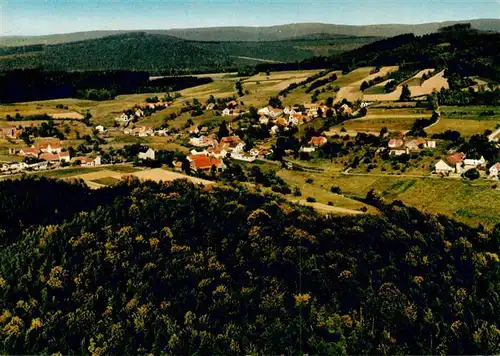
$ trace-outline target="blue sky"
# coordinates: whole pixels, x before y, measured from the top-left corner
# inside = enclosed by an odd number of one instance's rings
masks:
[[[317,22],[355,25],[389,23],[414,23],[481,18],[500,18],[500,0],[340,0],[173,0],[0,0],[0,35],[36,35],[94,30],[145,29],[161,29],[224,26],[263,26],[302,22]]]

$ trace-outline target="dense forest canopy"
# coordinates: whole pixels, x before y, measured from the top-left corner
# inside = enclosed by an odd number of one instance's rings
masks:
[[[200,78],[189,76],[175,76],[150,80],[148,72],[118,71],[90,72],[46,72],[34,69],[24,69],[4,72],[0,72],[0,102],[15,102],[74,97],[82,97],[86,99],[93,99],[84,96],[85,91],[89,89],[104,90],[108,94],[106,98],[121,94],[126,94],[146,92],[175,91],[194,86],[208,83],[213,81],[209,78]]]
[[[45,180],[0,181],[0,205],[4,213],[0,218],[0,354],[74,353],[111,354],[285,354],[495,354],[500,352],[499,307],[499,259],[500,227],[487,231],[468,227],[441,216],[423,214],[398,202],[386,206],[373,192],[366,197],[369,202],[379,207],[381,214],[350,217],[325,217],[308,208],[291,205],[278,197],[248,192],[245,188],[200,187],[181,181],[165,184],[131,181],[97,191],[91,191],[83,185]]]
[[[0,57],[0,63],[4,69],[31,68],[43,69],[49,71],[91,71],[124,70],[146,71],[152,73],[165,73],[177,69],[181,71],[200,71],[221,70],[230,66],[230,59],[221,52],[207,51],[184,40],[169,36],[140,33],[131,33],[57,45],[44,46],[37,50],[37,46],[29,46],[22,55],[12,55]],[[10,49],[0,49],[0,53]]]

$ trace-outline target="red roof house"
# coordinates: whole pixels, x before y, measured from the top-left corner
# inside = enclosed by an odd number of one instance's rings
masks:
[[[214,166],[218,169],[222,169],[222,162],[220,159],[202,154],[197,154],[195,155],[191,155],[187,157],[191,164],[191,169],[195,170],[196,171],[200,170],[204,171],[205,170],[209,170]]]
[[[465,158],[465,154],[463,153],[457,153],[455,154],[447,157],[447,159],[448,163],[454,165],[458,163],[461,163]]]
[[[320,147],[326,144],[327,142],[327,141],[326,137],[320,136],[313,136],[309,142],[309,144],[316,147]]]

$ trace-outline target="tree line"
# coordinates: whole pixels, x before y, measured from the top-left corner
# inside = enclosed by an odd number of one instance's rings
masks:
[[[148,72],[116,71],[88,72],[50,72],[32,69],[26,69],[0,72],[0,102],[5,103],[75,97],[93,100],[109,100],[120,94],[131,94],[136,93],[180,90],[189,87],[208,83],[213,81],[209,78],[201,78],[186,76],[169,77],[150,80]]]

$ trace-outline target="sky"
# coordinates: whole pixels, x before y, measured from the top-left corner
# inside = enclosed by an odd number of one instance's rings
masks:
[[[390,23],[417,23],[484,18],[500,18],[500,0],[312,0],[116,0],[0,0],[0,36],[25,35],[39,35],[97,30],[154,29],[187,28],[225,26],[266,26],[291,23],[310,22],[355,25]]]

